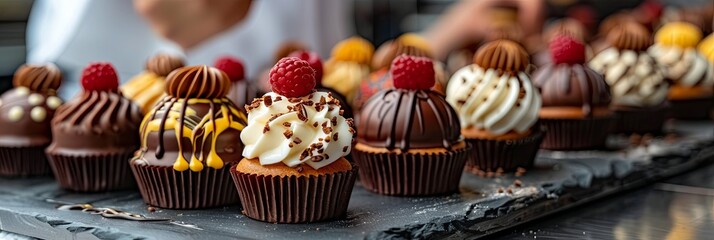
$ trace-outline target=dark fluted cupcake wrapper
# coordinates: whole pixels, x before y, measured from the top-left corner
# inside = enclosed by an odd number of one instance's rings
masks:
[[[652,133],[661,133],[664,124],[667,119],[668,108],[661,107],[663,108],[649,109],[638,109],[616,110],[617,120],[615,131],[617,133],[635,133],[639,134]]]
[[[46,145],[42,146],[30,147],[0,147],[0,176],[5,177],[21,177],[42,176],[49,175],[51,171],[47,161],[47,157],[45,153]]]
[[[150,205],[162,208],[173,209],[196,209],[216,207],[237,204],[239,203],[238,194],[230,177],[229,166],[217,170],[212,168],[207,167],[198,173],[190,170],[182,171],[175,171],[172,167],[162,166],[154,166],[139,164],[132,162],[130,166],[134,174],[138,187],[145,202]]]
[[[608,136],[614,129],[617,120],[613,117],[603,117],[584,119],[540,119],[541,124],[545,127],[546,133],[540,148],[554,150],[580,150],[604,147]]]
[[[457,192],[461,176],[469,154],[473,147],[467,143],[465,147],[456,150],[440,153],[421,154],[417,153],[377,153],[364,151],[354,148],[352,153],[356,163],[360,168],[360,180],[364,188],[383,195],[414,196],[439,195]]]
[[[536,130],[530,135],[524,138],[511,140],[497,140],[469,138],[465,140],[472,145],[474,149],[470,152],[466,166],[466,170],[475,174],[479,172],[513,172],[520,168],[528,169],[532,167],[536,156],[544,137],[544,132],[540,130]]]
[[[343,217],[346,212],[357,175],[357,167],[353,166],[353,170],[322,175],[298,176],[272,176],[238,172],[235,167],[231,167],[231,172],[243,206],[243,214],[251,218],[261,221],[275,223],[303,223],[323,221]]]
[[[714,97],[707,97],[707,98],[684,100],[670,100],[670,106],[669,117],[677,119],[688,120],[701,120],[710,119],[712,110],[714,107]]]
[[[49,162],[56,179],[62,188],[80,192],[100,192],[131,189],[137,187],[129,166],[129,161],[133,156],[132,152],[120,154],[99,155],[87,156],[77,156],[48,153]]]

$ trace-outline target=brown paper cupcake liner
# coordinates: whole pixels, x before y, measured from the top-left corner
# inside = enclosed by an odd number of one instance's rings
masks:
[[[685,100],[670,100],[670,112],[669,117],[677,119],[686,120],[703,120],[711,118],[712,109],[714,108],[714,98],[710,97],[706,98]]]
[[[544,132],[540,130],[535,130],[532,134],[522,139],[510,140],[499,140],[468,138],[465,140],[473,146],[473,150],[470,152],[466,166],[466,170],[472,173],[476,174],[480,172],[514,172],[519,168],[527,169],[531,168],[544,137]]]
[[[658,107],[660,108],[648,109],[637,109],[615,110],[617,117],[617,121],[615,129],[615,133],[635,133],[639,134],[652,133],[661,133],[665,122],[667,119],[668,107]]]
[[[467,143],[465,147],[456,150],[440,153],[423,154],[415,153],[379,153],[362,151],[356,148],[352,152],[355,162],[360,168],[360,180],[364,188],[383,195],[414,196],[439,195],[457,192],[461,176],[469,154],[472,150],[472,146]]]
[[[139,164],[131,162],[130,166],[134,174],[138,187],[145,202],[152,206],[169,209],[195,209],[216,207],[237,204],[239,203],[238,194],[231,179],[228,166],[218,170],[207,167],[199,172],[194,172],[190,170],[182,171],[175,171],[172,167],[162,166],[154,166]]]
[[[48,153],[49,162],[56,179],[62,188],[80,192],[100,192],[130,189],[137,187],[129,166],[129,161],[133,156],[132,152],[123,153],[104,155],[82,156],[76,156]]]
[[[238,172],[235,167],[231,167],[231,173],[237,190],[238,190],[243,207],[243,214],[251,218],[261,221],[275,223],[303,223],[323,221],[343,217],[346,212],[357,175],[357,167],[353,166],[353,170],[322,175],[298,176],[274,176],[253,174]]]
[[[45,150],[47,146],[23,147],[0,147],[0,176],[5,177],[20,177],[43,176],[49,175],[51,171],[46,157]]]
[[[580,150],[604,147],[608,136],[614,129],[616,121],[615,117],[597,117],[599,118],[581,119],[540,119],[541,124],[546,128],[546,134],[540,148],[554,150]]]

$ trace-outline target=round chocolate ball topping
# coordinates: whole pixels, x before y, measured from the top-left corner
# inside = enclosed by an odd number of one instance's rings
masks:
[[[626,22],[611,29],[607,36],[607,40],[609,44],[618,49],[625,50],[642,51],[646,51],[652,44],[652,38],[650,32],[642,25],[638,23],[634,22]]]
[[[146,63],[146,70],[160,76],[166,77],[174,70],[184,66],[184,62],[182,58],[177,56],[164,53],[160,53],[149,59]]]
[[[226,73],[216,68],[211,67],[204,65],[198,66],[182,67],[170,73],[167,78],[167,85],[166,91],[168,95],[177,98],[188,98],[211,99],[221,98],[225,97],[230,88],[230,80]]]
[[[13,79],[13,85],[16,87],[25,87],[34,92],[45,93],[51,91],[55,91],[60,87],[62,80],[62,76],[58,67],[53,64],[39,65],[32,65],[26,64],[18,68]]]
[[[493,69],[512,74],[519,72],[525,71],[530,63],[529,55],[524,48],[517,43],[509,40],[502,39],[490,42],[481,47],[474,56],[474,64],[475,64],[485,69]]]

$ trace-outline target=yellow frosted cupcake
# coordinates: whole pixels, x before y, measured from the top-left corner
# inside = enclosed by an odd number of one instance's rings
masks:
[[[184,62],[180,57],[168,54],[160,53],[150,59],[146,62],[146,67],[145,71],[135,77],[121,87],[121,90],[124,96],[130,99],[140,106],[143,113],[149,112],[164,94],[166,76],[171,72],[176,69],[184,66]]]

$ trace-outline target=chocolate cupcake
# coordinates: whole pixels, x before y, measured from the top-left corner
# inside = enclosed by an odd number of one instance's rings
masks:
[[[349,103],[348,98],[346,97],[339,91],[330,87],[328,87],[322,84],[323,76],[323,65],[321,60],[318,54],[314,52],[302,51],[297,51],[290,54],[289,57],[295,57],[308,62],[315,72],[316,85],[315,89],[320,92],[326,92],[331,93],[332,97],[339,101],[344,114],[342,115],[346,118],[353,118],[354,114],[352,108]]]
[[[352,120],[343,117],[339,102],[326,92],[318,92],[313,90],[316,83],[314,70],[308,62],[294,57],[288,57],[279,61],[271,71],[270,76],[273,92],[268,93],[257,99],[248,107],[248,124],[240,136],[245,145],[243,152],[244,159],[230,169],[243,206],[243,214],[256,220],[275,223],[298,223],[322,221],[343,217],[346,212],[358,170],[343,157],[350,153],[354,132]]]
[[[457,192],[459,183],[470,147],[461,137],[458,116],[441,94],[431,90],[435,82],[432,61],[428,58],[403,55],[394,60],[391,71],[396,89],[385,89],[374,95],[363,107],[358,123],[358,142],[353,152],[353,156],[360,169],[360,180],[366,189],[383,195],[414,196],[448,194]]]
[[[132,178],[128,163],[135,151],[139,149],[139,136],[138,131],[142,116],[140,108],[129,99],[124,97],[118,89],[118,78],[112,65],[108,63],[93,63],[84,69],[81,80],[83,91],[70,101],[58,109],[56,114],[52,120],[53,143],[46,149],[50,164],[60,187],[78,192],[100,192],[133,188],[135,184]]]
[[[671,116],[678,119],[706,119],[710,117],[709,111],[714,105],[714,65],[710,62],[700,53],[695,49],[702,35],[700,30],[692,24],[680,22],[673,22],[663,26],[655,35],[655,43],[648,51],[660,65],[664,66],[667,78],[673,82],[668,96],[671,106]]]
[[[458,71],[452,76],[447,92],[447,100],[457,111],[461,124],[461,133],[474,149],[470,152],[466,167],[471,173],[494,172],[512,172],[520,168],[531,168],[544,134],[536,123],[538,112],[541,106],[541,99],[537,89],[532,84],[528,75],[525,71],[530,63],[527,52],[518,44],[509,40],[499,40],[488,43],[480,48],[474,56],[474,63]]]
[[[575,150],[596,148],[605,146],[607,137],[614,127],[615,121],[615,115],[609,108],[611,101],[610,89],[602,75],[593,70],[585,64],[585,48],[583,44],[569,36],[562,35],[553,39],[550,46],[553,63],[537,70],[534,74],[534,84],[540,89],[542,96],[542,108],[540,112],[540,121],[546,129],[546,135],[541,147],[545,149],[562,150]]]
[[[159,53],[146,62],[146,70],[132,79],[121,87],[122,94],[139,105],[143,113],[149,112],[154,106],[164,96],[165,82],[166,76],[175,69],[185,66],[183,60],[177,56],[163,53]]]
[[[669,85],[664,75],[664,70],[646,51],[652,44],[651,35],[645,27],[635,22],[627,22],[612,29],[607,39],[611,47],[596,55],[588,64],[592,69],[602,74],[610,87],[612,98],[612,108],[618,116],[616,131],[626,133],[660,133],[667,116],[668,106],[667,97]]]
[[[45,175],[50,174],[50,169],[45,152],[46,147],[50,144],[52,137],[50,122],[56,110],[62,103],[56,92],[62,81],[61,71],[54,64],[40,65],[26,65],[21,66],[15,73],[13,80],[14,88],[4,93],[0,98],[0,149],[0,177],[23,177]]]
[[[223,71],[203,65],[179,68],[167,76],[166,97],[159,102],[152,111],[147,114],[141,125],[141,150],[137,151],[130,163],[143,198],[147,204],[163,208],[178,209],[193,209],[223,206],[238,203],[239,199],[231,180],[229,166],[238,162],[244,146],[238,138],[246,123],[246,117],[226,96],[230,87],[229,77]]]
[[[242,61],[238,59],[229,56],[225,56],[216,60],[214,67],[226,73],[231,82],[231,87],[226,97],[236,105],[241,108],[247,104],[250,104],[256,96],[257,92],[252,83],[245,79],[245,73]]]
[[[392,88],[394,86],[391,77],[389,69],[390,65],[395,58],[403,54],[412,56],[432,58],[432,53],[427,41],[419,35],[408,33],[401,36],[388,45],[388,49],[378,55],[376,53],[373,61],[373,65],[382,66],[381,68],[375,68],[373,72],[369,74],[368,78],[363,80],[360,86],[360,90],[357,96],[355,107],[359,110],[366,102],[370,98],[380,90]],[[447,82],[447,76],[444,64],[431,59],[435,61],[434,68],[436,83],[433,88],[436,91],[443,93]]]

